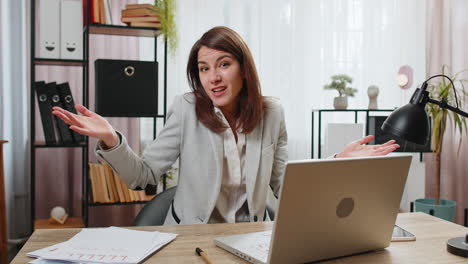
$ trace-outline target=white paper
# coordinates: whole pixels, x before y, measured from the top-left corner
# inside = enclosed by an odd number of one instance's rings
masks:
[[[69,240],[49,247],[31,252],[26,255],[49,260],[58,260],[85,263],[138,263],[157,250],[174,239],[178,235],[169,233],[142,231],[113,227],[108,228],[84,229]]]
[[[77,262],[72,262],[60,260],[51,260],[39,258],[29,262],[27,263],[32,264],[81,264]],[[89,264],[91,263],[86,263]]]

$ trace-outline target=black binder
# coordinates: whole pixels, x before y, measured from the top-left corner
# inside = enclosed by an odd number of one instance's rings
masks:
[[[75,114],[77,114],[73,97],[71,93],[71,90],[68,82],[64,82],[66,83],[58,84],[57,87],[58,93],[60,97],[60,99],[64,109]],[[74,131],[70,130],[71,133],[74,141],[76,143],[84,142],[84,136]]]
[[[100,59],[95,61],[96,91],[95,102],[96,112],[102,116],[117,117],[153,117],[157,115],[158,95],[158,66],[157,62],[134,61],[124,60],[114,60]]]
[[[67,124],[65,123],[60,119],[54,116],[59,133],[60,139],[60,143],[65,144],[74,144],[73,140],[70,129],[69,129]],[[63,106],[60,99],[60,95],[58,93],[56,82],[46,83],[46,88],[49,94],[49,96],[51,100],[52,107],[57,106],[63,108]]]
[[[55,133],[53,120],[52,109],[51,99],[48,92],[47,93],[46,85],[44,81],[39,81],[34,83],[34,86],[36,93],[38,101],[38,105],[40,112],[43,129],[46,143],[48,145],[57,143]]]

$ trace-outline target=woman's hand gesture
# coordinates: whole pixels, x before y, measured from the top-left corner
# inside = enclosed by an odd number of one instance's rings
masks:
[[[119,143],[119,138],[115,131],[108,121],[101,116],[89,110],[82,105],[76,103],[75,107],[78,112],[83,115],[74,114],[70,112],[59,107],[53,107],[52,115],[53,114],[62,120],[68,125],[70,129],[84,135],[102,140],[107,147],[111,148],[115,146]]]
[[[395,144],[395,140],[391,140],[383,144],[379,145],[365,145],[370,142],[375,138],[371,135],[363,138],[359,140],[352,142],[345,147],[342,152],[336,155],[336,157],[356,157],[373,156],[386,155],[394,151],[401,146],[397,145],[399,144]]]

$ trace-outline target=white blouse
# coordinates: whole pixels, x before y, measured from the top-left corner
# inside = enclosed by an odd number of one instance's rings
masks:
[[[246,135],[237,130],[238,141],[236,142],[232,129],[228,128],[223,133],[224,152],[222,180],[220,192],[216,204],[215,208],[210,218],[209,223],[224,223],[247,222],[249,221],[249,215],[248,211],[245,172]],[[219,108],[215,107],[215,112],[224,122],[227,126],[229,124]]]

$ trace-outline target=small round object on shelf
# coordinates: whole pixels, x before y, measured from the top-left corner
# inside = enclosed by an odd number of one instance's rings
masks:
[[[51,218],[57,219],[60,220],[64,218],[67,214],[64,208],[60,206],[57,206],[53,208],[50,213]]]

